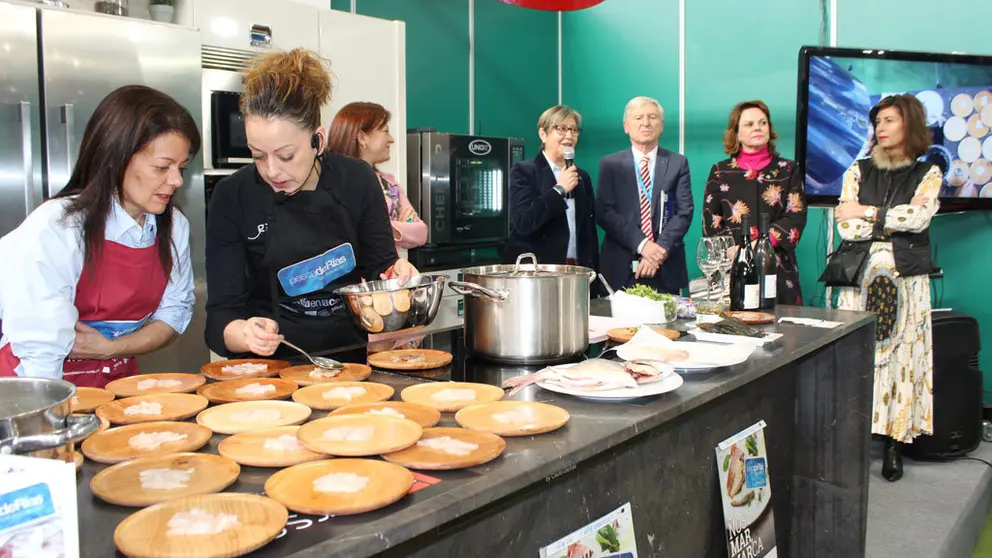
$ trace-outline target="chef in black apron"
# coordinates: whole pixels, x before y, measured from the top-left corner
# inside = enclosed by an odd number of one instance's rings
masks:
[[[246,76],[242,102],[247,138],[255,162],[217,184],[210,198],[207,221],[207,312],[206,341],[211,350],[226,357],[252,353],[263,356],[287,357],[296,354],[279,343],[282,337],[308,351],[320,351],[367,342],[367,335],[356,327],[341,298],[332,293],[338,287],[392,276],[409,277],[418,273],[410,263],[397,257],[390,222],[372,167],[363,161],[324,151],[327,130],[319,124],[319,109],[326,101],[319,93],[330,91],[329,83],[322,89],[327,72],[311,52],[296,50],[269,55]],[[288,67],[304,69],[296,81],[280,79],[287,58],[293,59]],[[287,83],[295,84],[300,93],[283,94]]]

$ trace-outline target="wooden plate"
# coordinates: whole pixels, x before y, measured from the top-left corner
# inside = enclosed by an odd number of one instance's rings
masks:
[[[269,498],[251,494],[226,493],[186,497],[159,504],[139,511],[125,518],[114,531],[114,541],[118,549],[125,555],[153,558],[218,558],[244,555],[267,544],[280,534],[288,519],[288,512],[283,505]],[[238,524],[217,534],[191,535],[170,535],[169,523],[177,513],[185,512],[196,509],[215,515],[222,514],[236,515]]]
[[[626,343],[630,341],[636,333],[638,329],[637,327],[612,328],[606,332],[610,340],[619,343]],[[681,336],[681,332],[675,330],[658,327],[651,327],[654,331],[672,340],[676,340]]]
[[[314,385],[302,388],[292,394],[293,401],[304,404],[315,410],[333,410],[347,405],[378,402],[388,400],[394,395],[394,388],[385,384],[369,382],[334,382]],[[356,391],[360,389],[364,390],[363,394]],[[352,397],[346,397],[350,393]],[[327,397],[329,393],[333,397]]]
[[[488,384],[459,382],[432,382],[410,386],[401,391],[401,399],[411,403],[415,403],[432,407],[442,412],[455,412],[467,406],[482,403],[500,400],[504,395],[503,389]],[[475,394],[470,398],[451,400],[446,397],[462,395],[464,390],[471,390]],[[458,390],[458,392],[452,392],[446,390]]]
[[[100,463],[113,464],[139,457],[158,456],[176,453],[196,451],[205,445],[211,438],[212,432],[206,427],[187,422],[151,422],[114,428],[92,435],[81,444],[81,449],[87,458]],[[173,441],[154,440],[154,434],[170,432],[184,438]],[[130,445],[140,440],[131,441],[134,437],[143,433],[150,436],[150,445],[143,447]],[[162,442],[155,447],[154,442]]]
[[[105,389],[86,387],[77,387],[75,395],[71,398],[70,405],[71,411],[77,413],[91,413],[99,406],[112,401],[115,397],[113,393]]]
[[[310,408],[302,404],[286,401],[251,401],[224,404],[206,410],[197,415],[196,421],[216,433],[223,434],[236,434],[246,432],[264,430],[282,426],[297,425],[307,420],[312,412]]]
[[[201,367],[201,371],[207,378],[219,381],[250,378],[258,378],[275,376],[283,369],[290,367],[287,361],[257,358],[259,359],[236,359],[213,362],[207,364]],[[240,365],[242,364],[264,364],[268,366],[265,370],[258,372],[242,374],[222,371],[224,367]]]
[[[244,379],[234,380],[213,383],[201,386],[196,392],[207,399],[212,403],[219,404],[243,401],[272,400],[285,399],[298,389],[297,383],[291,381],[277,378],[248,378]],[[259,384],[263,386],[273,386],[276,390],[263,394],[239,393],[237,391],[255,384]]]
[[[106,502],[120,506],[143,507],[182,497],[220,492],[235,482],[240,474],[240,466],[230,458],[218,455],[198,453],[180,453],[169,455],[138,458],[103,469],[91,479],[90,488],[93,494]],[[176,481],[186,486],[171,488],[145,487],[140,476],[142,472],[155,469],[167,469],[179,474],[186,473],[186,478],[158,479]]]
[[[451,428],[441,427],[425,429],[421,440],[409,448],[381,456],[386,460],[411,469],[428,470],[450,470],[470,467],[484,464],[498,457],[505,449],[506,443],[502,438],[494,434],[461,428]],[[446,437],[477,446],[464,455],[453,454],[443,450],[421,445],[426,440]]]
[[[368,361],[369,365],[376,368],[391,370],[424,370],[442,367],[450,363],[453,358],[451,353],[436,350],[420,349],[409,349],[380,352],[369,356]]]
[[[730,311],[725,314],[744,323],[753,325],[773,323],[776,317],[772,314],[764,312],[744,311]]]
[[[369,415],[392,416],[396,418],[406,418],[415,422],[425,429],[437,424],[440,419],[441,414],[438,410],[428,406],[411,403],[395,401],[386,401],[374,403],[346,405],[333,411],[327,416],[352,415]],[[382,412],[388,408],[392,411]],[[396,413],[404,416],[395,416]]]
[[[397,501],[405,496],[413,484],[414,478],[410,471],[398,465],[378,460],[362,459],[332,459],[301,464],[280,471],[271,476],[265,483],[265,493],[295,512],[314,515],[352,515],[379,509]],[[319,492],[314,489],[314,481],[329,474],[350,474],[369,479],[367,485],[360,492],[348,493]]]
[[[274,449],[265,445],[268,440],[276,440],[284,436],[290,436],[298,442],[297,433],[300,426],[286,426],[260,431],[241,433],[226,438],[218,445],[218,452],[242,465],[260,467],[286,467],[302,463],[327,458],[324,454],[314,452],[302,447],[295,449]]]
[[[422,427],[410,420],[376,415],[340,415],[314,421],[302,426],[297,434],[302,444],[313,451],[331,455],[353,457],[377,455],[397,451],[411,446],[419,440],[422,434]],[[325,437],[328,430],[341,429],[368,429],[369,438],[360,440],[345,440],[329,439]]]
[[[526,436],[540,434],[556,430],[568,422],[570,416],[567,411],[559,407],[543,403],[524,401],[499,401],[490,403],[470,406],[459,411],[455,416],[456,422],[464,428],[496,434],[502,436]]]
[[[129,397],[143,395],[150,395],[166,393],[191,393],[205,383],[206,379],[199,374],[181,373],[163,373],[159,374],[141,374],[112,381],[106,385],[106,389],[112,392],[117,397]],[[175,385],[153,385],[162,382]]]
[[[331,370],[324,370],[317,368],[312,365],[294,366],[282,370],[278,373],[281,378],[295,382],[300,386],[307,386],[322,383],[346,381],[361,381],[367,379],[371,374],[371,368],[365,364],[347,363],[343,363],[345,367],[334,376],[320,377],[312,377],[310,373],[315,371],[327,373],[336,372]]]
[[[143,422],[171,421],[184,419],[195,415],[207,407],[208,403],[207,399],[201,396],[192,394],[161,394],[153,395],[138,396],[119,399],[106,403],[96,409],[97,416],[104,418],[113,424],[135,424]],[[157,414],[147,414],[125,415],[126,409],[140,404],[161,404],[161,412]]]

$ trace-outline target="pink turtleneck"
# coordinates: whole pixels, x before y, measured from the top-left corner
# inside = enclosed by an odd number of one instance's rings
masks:
[[[737,162],[740,167],[746,170],[753,170],[757,171],[762,169],[770,163],[772,158],[767,145],[766,145],[758,151],[749,153],[742,150],[737,157]]]

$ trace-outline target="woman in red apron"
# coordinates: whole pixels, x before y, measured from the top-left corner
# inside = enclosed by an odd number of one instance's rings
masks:
[[[172,196],[183,183],[182,171],[199,148],[199,131],[190,113],[169,96],[146,86],[124,86],[103,99],[86,126],[72,176],[58,195],[35,210],[17,229],[0,239],[0,258],[6,271],[0,277],[0,376],[61,377],[79,386],[102,387],[110,381],[139,373],[134,357],[169,345],[188,326],[193,306],[193,284],[189,255],[189,223],[173,206]]]
[[[206,261],[208,290],[206,340],[213,352],[228,356],[250,353],[265,356],[290,354],[278,344],[282,336],[306,350],[320,351],[364,342],[367,336],[355,327],[342,299],[334,293],[335,288],[391,275],[408,277],[418,273],[408,261],[398,258],[382,192],[371,167],[363,161],[325,151],[328,130],[320,124],[321,107],[330,100],[331,82],[326,68],[317,55],[300,49],[263,56],[245,76],[241,104],[248,144],[255,162],[217,184],[210,198],[207,225]]]

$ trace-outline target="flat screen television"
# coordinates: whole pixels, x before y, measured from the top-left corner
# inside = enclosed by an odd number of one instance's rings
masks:
[[[992,208],[992,56],[906,52],[883,50],[813,47],[800,49],[797,110],[796,159],[804,173],[808,205],[832,206],[837,203],[845,170],[857,159],[868,156],[868,145],[874,129],[868,118],[870,108],[884,96],[903,93],[914,94],[924,105],[933,139],[932,145],[921,158],[937,164],[945,175],[940,195],[941,212]]]

